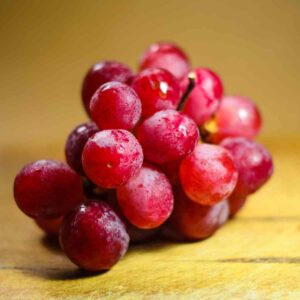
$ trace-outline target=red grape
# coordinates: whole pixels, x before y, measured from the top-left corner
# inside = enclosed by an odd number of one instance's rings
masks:
[[[189,72],[190,66],[189,60],[186,54],[177,46],[173,44],[169,43],[157,43],[151,45],[145,52],[142,57],[140,64],[140,68],[141,70],[149,68],[154,67],[162,68],[167,70],[180,80]]]
[[[273,165],[272,158],[268,151],[261,145],[253,141],[241,137],[239,138],[228,138],[222,141],[221,145],[228,150],[231,154],[234,160],[239,175],[237,184],[233,194],[235,195],[244,196],[244,197],[256,191],[270,178],[273,172]]]
[[[130,238],[130,243],[133,244],[138,244],[144,242],[149,242],[155,240],[156,237],[158,236],[159,228],[147,229],[142,229],[135,226],[129,222],[127,221],[126,225],[126,229],[128,234]]]
[[[181,160],[176,160],[178,161],[173,161],[163,164],[159,165],[160,168],[165,174],[169,180],[172,186],[175,186],[179,184],[179,170],[181,162]]]
[[[90,102],[90,112],[92,118],[101,129],[121,129],[132,130],[140,119],[142,107],[140,99],[134,90],[128,85],[116,81],[103,84],[93,95]]]
[[[180,180],[185,193],[193,200],[203,205],[212,205],[228,197],[234,189],[237,181],[237,173],[233,159],[228,151],[221,147],[216,145],[204,144],[198,144],[192,154],[183,159],[180,168]]]
[[[210,236],[226,222],[228,218],[229,214],[229,208],[227,200],[223,200],[216,204],[212,206],[205,206],[194,202],[190,200],[180,188],[177,188],[175,194],[175,203],[174,210],[170,218],[170,225],[180,234],[185,238],[191,240],[197,240],[206,238]]]
[[[96,64],[92,66],[86,75],[83,82],[82,89],[82,98],[85,109],[88,114],[90,114],[89,108],[91,99],[93,95],[96,91],[101,85],[110,81],[116,81],[124,83],[130,83],[133,76],[133,74],[129,67],[124,64],[118,62],[110,61],[105,61]]]
[[[160,42],[151,45],[143,54],[139,63],[139,72],[135,75],[127,65],[114,61],[103,61],[92,66],[84,78],[81,91],[83,105],[91,121],[79,125],[69,134],[65,147],[66,164],[53,160],[40,160],[27,165],[20,170],[14,181],[14,196],[17,206],[46,233],[58,241],[69,259],[80,268],[90,271],[102,271],[112,268],[125,254],[130,243],[138,243],[159,238],[169,238],[179,242],[205,239],[215,233],[230,217],[234,217],[245,204],[249,195],[255,192],[268,181],[273,172],[273,163],[269,152],[261,145],[252,140],[258,135],[262,122],[258,107],[248,98],[237,96],[224,96],[223,84],[219,75],[210,69],[201,67],[191,70],[189,58],[181,48],[172,43]]]
[[[147,229],[138,228],[128,221],[118,203],[117,196],[115,190],[113,190],[113,192],[109,194],[109,196],[106,200],[105,202],[109,204],[112,209],[116,212],[119,217],[123,222],[125,224],[126,230],[130,238],[130,243],[138,243],[152,240],[154,238],[158,235],[158,232],[159,228]]]
[[[82,156],[83,167],[89,179],[99,186],[106,188],[114,188],[124,184],[139,172],[143,162],[143,154],[141,146],[133,135],[128,131],[120,129],[114,129],[112,130],[104,130],[97,133],[88,140],[84,148]]]
[[[170,73],[164,69],[154,68],[150,68],[152,69],[147,69],[137,74],[132,83],[132,86],[140,97],[142,104],[142,115],[144,118],[150,116],[156,112],[161,110],[168,109],[176,109],[177,106],[180,100],[180,88],[179,83],[175,77]]]
[[[47,234],[49,235],[58,236],[60,227],[63,219],[63,217],[58,217],[60,218],[50,219],[35,219],[36,224]]]
[[[82,165],[81,157],[84,146],[88,139],[95,133],[99,131],[96,125],[92,122],[88,122],[78,126],[69,134],[65,148],[65,154],[68,165],[76,172],[80,175],[84,175],[84,171]]]
[[[173,207],[173,194],[171,186],[166,176],[157,169],[149,165],[144,165],[137,176],[128,181],[125,185],[118,188],[117,191],[118,202],[125,216],[131,223],[140,228],[148,229],[157,227],[163,223],[171,214]]]
[[[166,240],[174,242],[184,242],[186,239],[179,231],[174,224],[171,224],[173,218],[172,215],[173,215],[172,213],[168,221],[163,224],[163,225],[159,227],[159,232],[160,236],[163,240],[167,239]],[[174,208],[173,213],[175,209],[176,208]]]
[[[233,193],[228,199],[228,201],[230,209],[230,217],[234,217],[245,204],[247,199],[246,196],[243,196],[237,195]]]
[[[70,260],[81,268],[92,271],[97,271],[109,269],[121,259],[127,251],[129,240],[128,234],[126,233],[125,226],[113,210],[104,202],[98,201],[96,202],[90,202],[82,205],[70,213],[65,217],[60,230],[60,242],[63,249]]]
[[[15,200],[19,208],[28,216],[34,218],[57,218],[63,215],[76,206],[83,202],[84,198],[81,178],[66,164],[52,160],[40,160],[33,163],[26,165],[17,175],[14,182],[14,194]]]
[[[196,81],[197,85],[199,85],[206,95],[208,97],[212,99],[215,98],[219,100],[222,98],[223,94],[223,85],[219,75],[212,70],[207,68],[196,68],[194,71],[196,75]]]
[[[195,85],[193,89],[189,95],[184,106],[183,111],[185,113],[189,116],[199,125],[201,125],[213,115],[216,111],[219,106],[221,99],[223,95],[223,86],[221,81],[218,75],[209,69],[203,68],[198,68],[194,70],[195,76]],[[187,84],[184,85],[187,86]]]
[[[177,111],[171,110],[164,110],[156,113],[144,121],[138,128],[138,139],[143,148],[144,154],[146,159],[152,162],[160,164],[166,163],[172,161],[181,159],[193,151],[199,138],[199,132],[196,123],[185,115]]]
[[[217,131],[211,135],[211,140],[218,144],[222,140],[227,137],[245,137],[251,139],[255,138],[258,134],[261,126],[261,116],[258,109],[253,102],[249,99],[243,97],[231,96],[225,96],[222,100],[218,110],[217,111],[215,116]]]

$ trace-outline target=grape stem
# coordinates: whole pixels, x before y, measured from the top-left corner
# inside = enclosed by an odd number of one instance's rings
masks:
[[[195,86],[196,80],[196,76],[195,72],[190,72],[188,76],[189,83],[187,87],[187,88],[183,94],[178,105],[177,110],[182,110],[187,99],[190,94],[194,88]]]

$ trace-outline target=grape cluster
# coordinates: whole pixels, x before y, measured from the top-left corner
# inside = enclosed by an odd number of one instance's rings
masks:
[[[205,239],[210,236],[241,209],[250,194],[254,193],[271,177],[273,170],[272,158],[264,147],[253,140],[260,131],[262,121],[257,107],[249,98],[224,95],[223,82],[215,72],[207,68],[192,68],[187,55],[176,45],[169,43],[157,43],[150,46],[143,55],[139,65],[139,72],[135,75],[128,66],[112,60],[94,64],[85,76],[82,87],[82,99],[84,107],[91,120],[76,127],[69,135],[65,147],[66,163],[50,160],[40,160],[27,165],[17,174],[14,183],[14,195],[17,206],[48,234],[59,236],[60,244],[69,259],[81,268],[93,271],[109,269],[125,255],[130,242],[141,242],[157,237],[184,241]]]

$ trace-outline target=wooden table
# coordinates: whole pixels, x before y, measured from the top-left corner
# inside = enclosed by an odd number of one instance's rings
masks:
[[[12,181],[15,174],[24,162],[40,158],[45,149],[16,149],[11,146],[2,148],[0,165],[1,187],[0,216],[1,229],[0,234],[0,299],[9,299],[153,299],[239,299],[300,299],[300,196],[299,192],[300,158],[300,145],[293,141],[266,141],[275,159],[275,175],[266,187],[252,197],[246,207],[238,217],[230,222],[209,239],[201,242],[184,244],[156,243],[132,247],[124,259],[108,272],[94,276],[88,276],[81,273],[68,261],[60,250],[48,241],[36,226],[16,208],[12,195]],[[61,149],[54,147],[46,152],[45,157],[61,157]]]

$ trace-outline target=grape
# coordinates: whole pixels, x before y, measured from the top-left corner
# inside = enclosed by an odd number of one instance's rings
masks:
[[[219,105],[219,100],[215,98],[211,99],[207,97],[203,91],[196,86],[192,92],[191,93],[183,107],[183,112],[191,118],[198,124],[196,125],[201,125],[211,117],[217,109]]]
[[[103,61],[92,66],[84,78],[81,91],[82,101],[90,121],[79,125],[71,131],[65,145],[66,164],[53,160],[40,160],[24,166],[14,178],[14,196],[17,206],[28,216],[48,235],[58,241],[69,259],[80,268],[90,271],[103,271],[112,268],[125,254],[130,243],[146,242],[158,238],[169,238],[178,242],[201,240],[213,235],[230,217],[234,217],[245,204],[249,196],[265,184],[273,174],[273,163],[269,152],[261,145],[253,141],[259,132],[262,122],[258,107],[248,98],[237,96],[224,96],[224,89],[220,76],[209,68],[199,67],[191,70],[189,58],[181,48],[174,44],[166,42],[161,42],[150,45],[143,54],[139,63],[139,70],[136,75],[126,64],[114,61]]]
[[[175,77],[170,73],[164,69],[153,68],[147,69],[137,74],[132,83],[132,86],[135,90],[139,96],[142,102],[142,115],[144,118],[150,116],[156,112],[161,110],[168,109],[176,109],[177,106],[180,100],[180,88],[179,83]]]
[[[261,117],[258,109],[253,102],[249,99],[243,97],[227,96],[222,99],[222,100],[219,108],[216,113],[215,118],[216,122],[217,130],[210,138],[213,142],[218,143],[227,137],[245,137],[251,139],[255,138],[258,134],[260,130],[261,124]]]
[[[246,196],[244,196],[238,195],[233,193],[229,198],[228,201],[230,209],[230,217],[234,217],[242,208],[245,204],[247,199]]]
[[[128,234],[130,238],[130,243],[133,244],[137,244],[145,242],[149,242],[152,241],[158,236],[159,228],[147,229],[142,229],[137,227],[133,225],[129,222],[127,221],[126,225],[126,229]]]
[[[63,217],[58,217],[60,218],[50,219],[35,219],[36,224],[47,234],[51,236],[58,236],[60,227],[63,219]]]
[[[92,271],[97,271],[109,269],[123,257],[127,250],[129,242],[129,238],[124,225],[114,211],[105,202],[101,201],[94,202],[92,201],[82,205],[67,215],[63,221],[60,232],[60,242],[62,247],[66,254],[72,262],[81,268]]]
[[[216,145],[202,144],[198,144],[192,154],[183,159],[180,168],[180,180],[183,188],[188,197],[194,201],[203,205],[212,205],[228,197],[234,189],[237,181],[237,173],[233,159],[228,151],[221,147]]]
[[[99,131],[95,123],[91,122],[87,122],[78,126],[69,134],[65,148],[65,152],[66,160],[69,166],[76,172],[80,175],[85,176],[84,172],[81,159],[83,149],[85,144],[90,137],[95,133]]]
[[[63,215],[82,202],[83,202],[84,198],[81,178],[66,164],[52,160],[40,160],[33,163],[26,165],[17,175],[14,182],[14,195],[16,203],[23,212],[30,217],[35,218],[57,218]]]
[[[163,164],[159,165],[160,169],[162,170],[169,180],[172,186],[175,186],[179,184],[179,170],[181,162],[181,160],[176,160],[178,161],[173,161]]]
[[[141,70],[149,68],[154,67],[165,69],[171,73],[180,80],[189,72],[190,66],[189,60],[186,54],[177,46],[173,44],[169,43],[157,43],[151,45],[145,52],[142,57],[140,64],[140,68]]]
[[[229,208],[227,200],[223,200],[212,206],[204,206],[195,202],[190,200],[185,194],[181,188],[177,188],[175,192],[175,203],[174,210],[170,218],[170,222],[171,228],[175,229],[178,239],[178,234],[182,235],[186,239],[193,240],[197,240],[206,238],[210,236],[226,222],[228,218],[229,214]]]
[[[105,202],[109,204],[112,209],[116,212],[119,217],[123,222],[125,224],[126,230],[130,238],[130,243],[139,243],[149,241],[154,239],[158,234],[159,228],[147,229],[138,228],[128,221],[118,203],[117,196],[115,191],[113,191],[106,200]]]
[[[223,95],[223,86],[221,81],[218,75],[209,69],[203,68],[198,68],[194,70],[195,76],[195,86],[189,95],[183,108],[183,112],[193,119],[198,125],[202,125],[206,121],[215,113],[219,106],[221,99]],[[187,83],[183,83],[182,82],[183,86],[187,86]],[[187,77],[185,80],[187,81]]]
[[[253,141],[241,137],[239,138],[228,138],[222,141],[221,146],[227,149],[231,154],[233,158],[237,168],[239,176],[237,184],[233,194],[237,196],[242,196],[244,197],[258,190],[271,176],[273,172],[273,164],[271,156],[267,150],[261,145]]]
[[[92,97],[90,104],[90,110],[91,116],[95,123],[102,129],[121,129],[132,130],[140,118],[142,108],[140,99],[134,90],[128,85],[118,82],[109,82],[102,85],[95,93]]]
[[[213,70],[206,68],[196,68],[194,71],[196,75],[196,81],[198,85],[199,85],[206,95],[208,97],[212,99],[215,98],[220,100],[222,98],[223,94],[223,85],[219,75],[214,72]]]
[[[186,239],[179,231],[174,224],[171,224],[172,218],[173,218],[172,215],[173,215],[172,213],[168,221],[164,223],[161,227],[159,227],[160,229],[159,234],[160,232],[160,237],[164,240],[166,240],[174,242],[184,242]],[[174,212],[175,208],[173,211]],[[175,205],[176,207],[176,204]]]
[[[86,174],[91,181],[100,186],[106,188],[114,188],[124,184],[139,172],[143,162],[143,154],[141,146],[133,135],[128,131],[120,129],[114,129],[110,130],[104,130],[97,133],[88,140],[84,148],[82,156],[83,167]]]
[[[164,110],[156,113],[147,119],[139,126],[137,136],[138,134],[138,139],[143,148],[145,158],[151,162],[162,164],[181,159],[193,151],[199,138],[199,132],[196,124],[190,118],[179,112],[172,110]]]
[[[124,64],[118,62],[110,61],[103,61],[92,66],[86,75],[83,82],[82,89],[82,99],[86,112],[90,114],[89,108],[91,99],[93,95],[96,91],[101,85],[110,81],[116,81],[129,84],[132,80],[133,74],[129,67]]]
[[[162,224],[171,214],[173,207],[173,194],[171,186],[166,176],[157,169],[149,165],[144,165],[137,176],[128,181],[125,185],[118,188],[117,191],[118,202],[125,216],[131,223],[137,227],[147,229],[155,228]]]

